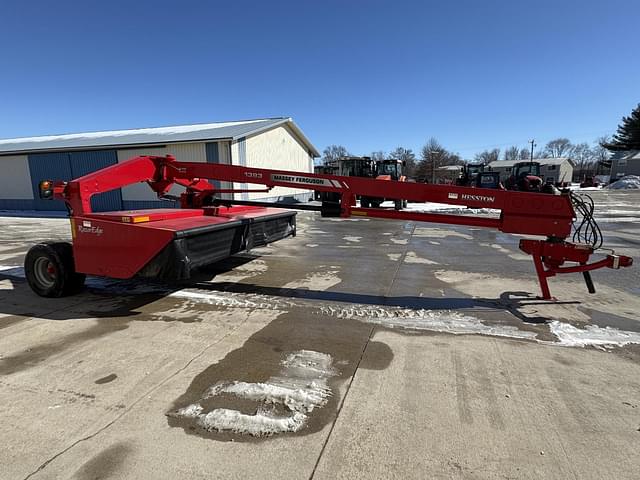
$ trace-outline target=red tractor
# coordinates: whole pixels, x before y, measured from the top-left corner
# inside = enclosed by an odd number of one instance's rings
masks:
[[[542,192],[544,185],[543,179],[540,175],[540,163],[531,161],[529,162],[522,162],[516,163],[513,167],[513,173],[506,181],[505,186],[507,190],[513,190],[529,192]]]

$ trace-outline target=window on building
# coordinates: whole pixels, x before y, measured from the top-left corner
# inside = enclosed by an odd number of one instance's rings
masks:
[[[547,170],[549,171],[556,170],[557,165],[547,165]]]
[[[619,178],[625,176],[625,173],[623,172],[618,172],[617,174],[617,178],[618,176]]]
[[[511,167],[507,167],[506,169],[506,173],[511,173],[512,169]]]

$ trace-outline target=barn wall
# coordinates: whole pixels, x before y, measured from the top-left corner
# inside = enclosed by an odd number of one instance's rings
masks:
[[[309,173],[313,173],[313,160],[305,146],[301,143],[287,126],[281,126],[251,137],[246,138],[246,165],[252,167],[288,170]],[[295,197],[301,200],[313,195],[311,190],[280,187],[276,187],[267,193],[248,193],[248,199],[282,199],[286,197]],[[260,185],[249,185],[249,188],[262,188]],[[234,164],[241,164],[235,160],[239,157],[233,156]],[[239,155],[242,151],[236,146]]]
[[[132,149],[124,149],[118,150],[118,162],[120,163],[136,156],[147,155],[152,155],[163,156],[169,154],[175,156],[177,160],[192,162],[202,162],[206,161],[205,145],[202,141],[195,143],[188,143],[172,144],[162,147],[148,147]],[[123,208],[128,209],[165,207],[170,208],[174,206],[173,202],[162,201],[158,200],[156,195],[145,182],[139,184],[123,187],[122,190]],[[178,196],[185,190],[180,186],[174,186],[169,193]]]
[[[0,176],[0,209],[12,210],[17,209],[33,209],[33,193],[31,185],[31,179],[27,155],[0,156],[0,166],[2,166],[2,173]]]

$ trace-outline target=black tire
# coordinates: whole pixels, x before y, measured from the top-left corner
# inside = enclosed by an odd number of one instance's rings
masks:
[[[370,201],[367,199],[363,198],[362,197],[360,202],[361,204],[361,208],[370,208]]]
[[[402,210],[403,206],[402,208],[403,203],[402,200],[395,200],[394,202],[394,206],[395,210],[399,211]]]
[[[374,208],[379,208],[381,204],[381,202],[379,201],[371,201],[371,207]]]
[[[62,242],[38,244],[31,248],[26,255],[24,267],[27,280],[32,290],[41,297],[57,298],[70,295],[81,290],[85,280],[85,275],[75,271],[72,246],[68,243]]]
[[[405,209],[407,208],[408,204],[408,200],[403,200],[402,203],[402,208]]]

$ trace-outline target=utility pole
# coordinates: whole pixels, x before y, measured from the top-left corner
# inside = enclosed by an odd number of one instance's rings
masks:
[[[439,159],[441,151],[437,150],[431,150],[429,151],[431,158],[431,163],[432,167],[431,171],[432,175],[432,184],[435,184],[435,158],[432,156],[437,154]]]
[[[529,143],[531,144],[530,162],[530,164],[534,164],[533,163],[534,147],[538,145],[536,143],[535,145],[535,140],[533,139],[528,142]]]

